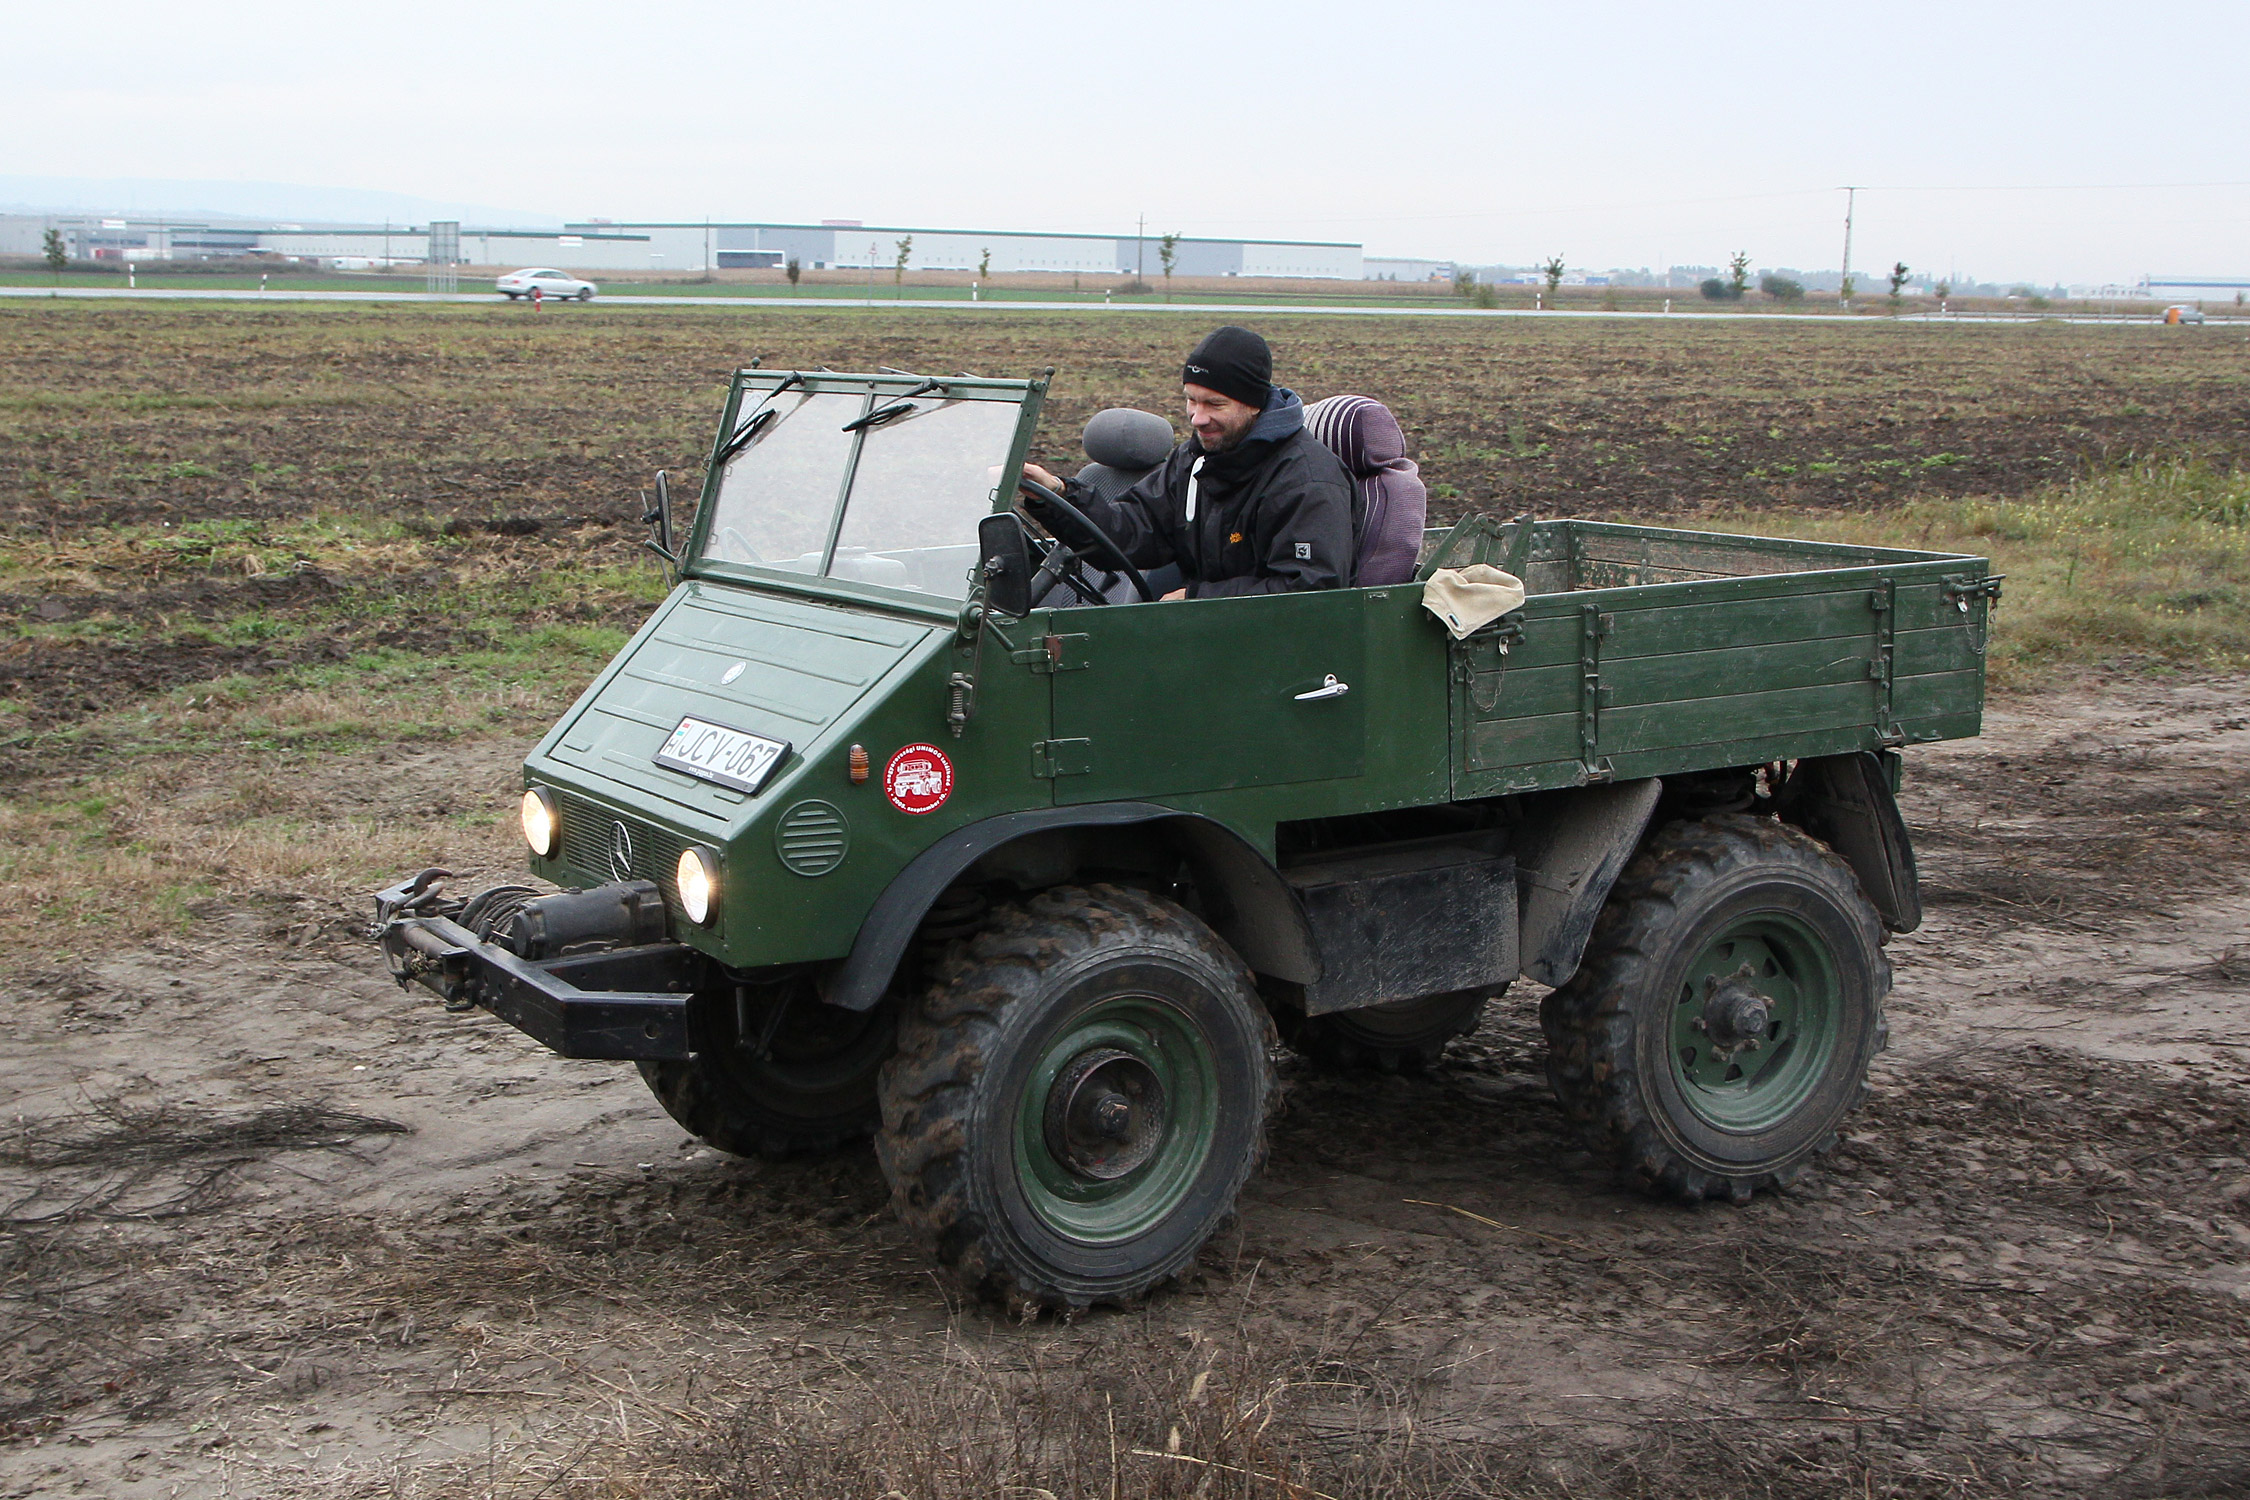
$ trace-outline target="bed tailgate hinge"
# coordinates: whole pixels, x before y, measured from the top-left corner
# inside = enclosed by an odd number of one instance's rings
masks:
[[[1602,685],[1600,652],[1602,639],[1614,629],[1614,615],[1602,612],[1597,605],[1588,604],[1581,607],[1581,676],[1578,720],[1581,769],[1580,785],[1611,781],[1613,774],[1607,759],[1600,754],[1600,710],[1607,705],[1612,693]]]
[[[1896,632],[1896,583],[1888,577],[1878,580],[1869,597],[1869,606],[1874,615],[1872,652],[1867,669],[1875,687],[1875,727],[1879,743],[1898,746],[1905,738],[1897,724],[1894,709]]]

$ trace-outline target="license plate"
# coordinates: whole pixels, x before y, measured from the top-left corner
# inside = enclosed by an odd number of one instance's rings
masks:
[[[689,716],[684,717],[653,758],[657,764],[724,786],[752,794],[757,793],[790,750],[790,744]]]

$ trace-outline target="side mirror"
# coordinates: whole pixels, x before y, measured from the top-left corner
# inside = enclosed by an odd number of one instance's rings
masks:
[[[1022,524],[1012,512],[1002,512],[986,516],[978,523],[979,551],[979,576],[983,583],[987,607],[997,614],[1019,618],[1029,613],[1032,605],[1031,592],[1032,569],[1028,537]]]
[[[677,564],[678,559],[675,547],[670,491],[667,472],[659,470],[655,478],[655,501],[644,513],[642,520],[654,528],[655,535],[647,544],[669,562]]]

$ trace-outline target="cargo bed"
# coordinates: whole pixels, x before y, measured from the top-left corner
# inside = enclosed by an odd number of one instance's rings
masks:
[[[1452,645],[1453,792],[1460,799],[1894,746],[1977,734],[1981,724],[1987,627],[1998,581],[1979,557],[1568,520],[1503,526],[1475,517],[1432,541],[1424,571],[1485,562],[1519,573],[1531,594],[1520,614]]]

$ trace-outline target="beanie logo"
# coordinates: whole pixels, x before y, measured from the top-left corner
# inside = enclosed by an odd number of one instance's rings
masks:
[[[1294,555],[1297,560],[1311,560],[1312,554],[1312,548],[1310,543],[1298,542],[1294,544]]]
[[[1211,373],[1206,367],[1190,363],[1185,368],[1191,373],[1202,375]]]

